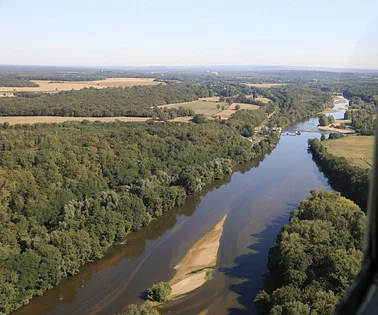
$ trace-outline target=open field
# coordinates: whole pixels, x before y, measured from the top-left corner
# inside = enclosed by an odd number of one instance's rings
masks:
[[[271,100],[268,98],[266,98],[262,96],[259,96],[255,98],[255,101],[258,101],[266,104],[270,102]],[[246,98],[251,99],[253,99],[253,96],[251,95],[247,95]]]
[[[238,105],[240,106],[240,109],[251,110],[256,110],[260,108],[259,106],[255,105],[239,103],[233,103],[225,110],[221,111],[216,114],[217,116],[219,115],[221,119],[227,119],[233,114],[236,112],[235,108],[237,104]]]
[[[227,108],[229,107],[228,103],[223,102],[219,102],[208,100],[206,99],[220,99],[217,97],[215,98],[202,98],[196,101],[181,103],[177,103],[158,106],[161,108],[177,108],[181,107],[193,109],[194,110],[196,114],[204,114],[206,117],[211,118],[212,116],[221,112],[221,109],[217,110],[217,105],[224,106]]]
[[[49,84],[50,80],[31,80],[32,82],[37,83],[40,87],[0,87],[0,92],[55,92],[67,90],[78,90],[91,87],[95,88],[118,87],[128,87],[138,85],[157,85],[162,82],[157,82],[152,78],[108,78],[104,80],[92,81],[66,81],[63,83],[50,83]]]
[[[261,97],[263,96],[259,96],[254,100],[259,101],[266,104],[270,102],[271,100],[269,98]]]
[[[366,168],[371,166],[373,162],[373,156],[374,136],[348,136],[343,138],[331,140],[323,141],[322,143],[328,150],[328,152],[335,156],[341,157],[345,157],[351,164],[361,167]]]
[[[212,96],[214,97],[209,97],[201,98],[201,100],[206,101],[216,102],[219,101],[219,96]]]
[[[260,106],[256,105],[240,103],[234,103],[229,106],[228,110],[235,110],[235,108],[238,104],[240,107],[240,109],[251,110],[256,110],[260,108]]]
[[[86,120],[91,121],[112,122],[118,120],[124,122],[145,122],[152,117],[71,117],[49,116],[0,116],[0,123],[4,123],[6,122],[11,125],[20,124],[25,124],[48,123],[60,123],[68,121],[81,121]]]
[[[269,88],[278,86],[287,85],[284,83],[256,83],[258,84],[244,83],[248,86],[252,87],[265,88]]]
[[[340,96],[335,96],[334,99],[334,105],[342,103],[345,103],[346,101],[346,99],[344,97]]]
[[[188,252],[178,265],[175,266],[176,274],[170,282],[172,289],[171,298],[190,292],[204,284],[206,281],[205,277],[207,269],[208,270],[216,265],[218,250],[223,230],[223,226],[226,218],[226,214],[215,226],[212,231],[211,231],[198,241]]]

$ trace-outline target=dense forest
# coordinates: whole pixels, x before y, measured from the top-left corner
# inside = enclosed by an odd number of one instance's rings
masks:
[[[58,283],[62,277],[75,274],[84,263],[101,257],[110,245],[125,238],[129,232],[138,230],[174,207],[183,204],[187,195],[199,192],[205,185],[230,173],[235,164],[259,158],[272,149],[280,138],[276,134],[269,132],[261,142],[253,143],[242,137],[252,137],[255,127],[263,123],[270,127],[277,126],[283,127],[315,115],[333,104],[331,92],[349,93],[355,110],[350,116],[357,130],[360,124],[366,127],[376,104],[373,98],[376,92],[370,83],[363,84],[361,88],[347,82],[357,75],[330,74],[310,71],[294,74],[289,71],[251,74],[247,72],[236,77],[230,72],[209,73],[194,71],[163,70],[153,75],[149,69],[139,72],[91,70],[56,72],[35,70],[12,76],[17,82],[7,84],[33,84],[29,79],[72,80],[96,80],[108,77],[158,77],[166,85],[97,89],[93,88],[49,94],[20,92],[15,98],[0,98],[0,115],[43,115],[91,117],[116,116],[137,116],[155,118],[144,124],[115,122],[111,123],[90,122],[53,124],[17,125],[0,124],[0,313],[9,313]],[[256,303],[261,311],[275,310],[278,315],[292,309],[305,310],[309,307],[328,310],[336,303],[355,271],[355,263],[360,254],[360,239],[363,228],[363,213],[349,201],[336,195],[323,192],[314,192],[292,216],[290,225],[284,229],[271,252],[269,266],[271,274],[262,293],[258,296]],[[355,202],[363,206],[366,199],[368,176],[367,170],[349,168],[343,161],[330,156],[317,140],[310,143],[315,159],[339,181],[348,189],[353,190]],[[203,115],[196,115],[190,108],[158,109],[158,105],[186,102],[209,96],[218,96],[229,102],[256,104],[262,108],[254,111],[238,110],[226,121],[210,121]],[[265,89],[246,86],[245,82],[285,82],[291,84]],[[159,314],[154,310],[131,305],[125,314]],[[174,124],[165,122],[176,116],[194,116],[193,123]],[[354,263],[349,270],[338,267],[349,259]],[[271,100],[267,105],[256,100],[257,94]],[[279,251],[286,243],[289,257]],[[316,83],[337,79],[341,84]],[[325,267],[329,274],[319,274]],[[280,271],[285,277],[279,278]]]
[[[297,209],[291,215],[289,223],[282,229],[269,253],[268,262],[269,273],[266,278],[264,288],[255,299],[255,304],[260,314],[281,315],[288,314],[293,315],[332,314],[341,297],[345,294],[359,271],[362,258],[363,239],[366,219],[364,214],[357,205],[336,193],[324,191],[312,191],[310,197],[302,202]]]
[[[275,103],[279,110],[270,120],[269,125],[273,126],[274,125],[282,127],[288,126],[292,123],[303,120],[315,115],[327,107],[331,107],[333,103],[332,101],[332,97],[329,93],[323,92],[320,89],[307,87],[298,85],[290,85],[286,86],[283,86],[279,88],[273,88],[268,90],[264,90],[260,92],[266,97],[270,99]]]
[[[122,239],[131,231],[136,231],[175,206],[183,204],[186,195],[200,191],[206,184],[231,172],[234,164],[251,160],[271,150],[279,138],[273,135],[254,145],[239,135],[237,129],[214,121],[198,124],[176,124],[172,123],[136,124],[116,122],[107,124],[85,121],[81,123],[39,124],[28,126],[2,126],[0,144],[1,193],[0,206],[0,313],[8,313],[24,304],[33,296],[40,295],[46,290],[57,284],[63,276],[76,274],[82,264],[100,257],[113,242]]]
[[[377,108],[375,102],[367,102],[359,97],[353,96],[349,103],[349,109],[345,115],[351,119],[353,126],[358,134],[363,135],[375,135],[375,129],[376,125],[375,120],[375,116],[377,113]]]
[[[352,165],[343,157],[336,157],[329,153],[325,147],[321,143],[318,138],[309,140],[309,149],[311,152],[314,160],[315,160],[329,180],[332,187],[359,205],[362,209],[366,210],[369,189],[370,173],[369,169],[365,169]]]
[[[208,97],[216,95],[230,96],[250,90],[247,86],[229,85],[219,84],[215,85],[193,84],[176,84],[172,85],[142,86],[98,89],[94,88],[87,88],[76,91],[65,91],[55,94],[43,94],[33,98],[27,97],[5,98],[0,99],[0,116],[20,115],[24,116],[28,115],[37,116],[43,115],[64,116],[92,117],[115,116],[131,116],[152,117],[152,106],[193,101],[203,97]]]

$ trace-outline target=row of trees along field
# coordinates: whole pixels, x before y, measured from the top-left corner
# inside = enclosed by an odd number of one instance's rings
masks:
[[[0,87],[38,87],[38,85],[27,79],[17,77],[0,75]]]
[[[370,176],[370,171],[357,166],[352,165],[343,157],[336,157],[329,153],[327,149],[321,143],[318,138],[309,139],[309,150],[311,151],[313,158],[317,163],[329,180],[333,188],[340,192],[348,198],[352,200],[365,210],[367,203],[369,186]]]
[[[309,198],[301,202],[297,210],[292,213],[289,223],[282,229],[269,253],[268,262],[269,273],[266,278],[264,288],[255,298],[255,304],[260,314],[281,315],[285,314],[298,315],[323,314],[332,314],[336,306],[354,280],[359,270],[362,257],[362,248],[366,217],[357,205],[336,193],[324,191],[312,191]]]
[[[256,104],[262,106],[261,102],[245,97],[247,95],[262,95],[272,100],[265,108],[266,112],[272,113],[275,108],[279,108],[279,114],[272,120],[272,124],[283,126],[309,117],[333,102],[329,93],[322,92],[319,88],[310,88],[298,85],[283,86],[278,88],[264,89],[252,88],[242,84],[223,83],[214,80],[208,83],[178,83],[169,85],[147,86],[138,86],[126,88],[108,88],[102,89],[88,88],[77,91],[65,91],[55,94],[41,94],[33,95],[29,93],[20,93],[20,97],[0,99],[0,115],[5,116],[16,115],[32,115],[77,116],[82,117],[91,116],[95,117],[112,116],[130,116],[153,117],[153,106],[193,101],[203,97],[220,96],[247,103]]]
[[[137,230],[147,225],[155,218],[176,206],[184,203],[186,195],[200,191],[206,184],[231,172],[234,164],[252,160],[270,150],[278,140],[277,136],[268,137],[258,144],[253,144],[239,135],[238,128],[214,121],[192,124],[157,123],[153,124],[121,123],[102,123],[85,121],[81,123],[46,124],[2,126],[0,142],[0,301],[0,313],[7,314],[28,302],[33,296],[40,295],[46,290],[57,284],[62,277],[75,274],[84,263],[99,258],[114,241],[121,240],[128,232]],[[240,116],[239,124],[248,125]]]
[[[219,83],[213,84],[196,84],[187,83],[183,84],[148,86],[142,86],[96,89],[97,88],[87,88],[76,91],[65,91],[55,94],[41,94],[37,97],[29,97],[31,94],[24,94],[28,97],[0,98],[0,116],[20,115],[23,116],[29,115],[36,116],[46,115],[61,116],[95,117],[112,116],[130,116],[151,117],[153,112],[152,109],[153,106],[193,101],[203,97],[210,97],[216,95],[231,96],[243,92],[249,92],[250,88],[243,85],[232,85]]]

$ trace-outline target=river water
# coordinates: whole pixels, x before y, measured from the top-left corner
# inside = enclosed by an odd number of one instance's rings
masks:
[[[167,303],[163,308],[159,310],[162,314],[197,314],[206,309],[209,315],[232,314],[255,314],[253,299],[263,285],[263,273],[267,271],[266,265],[268,252],[282,226],[287,223],[290,214],[309,193],[313,189],[331,189],[326,179],[316,166],[307,150],[307,140],[321,135],[316,127],[318,120],[314,118],[294,125],[284,130],[279,143],[270,155],[261,162],[248,163],[238,167],[233,174],[208,186],[199,194],[188,197],[185,205],[169,212],[145,229],[129,236],[128,244],[111,247],[104,258],[82,267],[79,274],[62,280],[59,285],[14,313],[18,315],[43,314],[113,314],[120,313],[127,304],[144,302],[141,298],[144,289],[160,281],[169,281],[174,275],[174,267],[191,247],[197,241],[209,231],[226,213],[228,214],[220,243],[216,271],[213,279],[181,299]],[[343,116],[345,104],[340,104],[335,107],[341,111],[332,114],[336,119]],[[293,135],[297,129],[303,133],[299,136]]]

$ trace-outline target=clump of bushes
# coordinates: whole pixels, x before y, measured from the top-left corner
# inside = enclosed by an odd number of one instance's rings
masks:
[[[147,295],[150,300],[158,302],[165,302],[169,299],[171,292],[171,287],[169,283],[167,282],[161,282],[159,283],[154,285],[150,288],[147,289]]]

